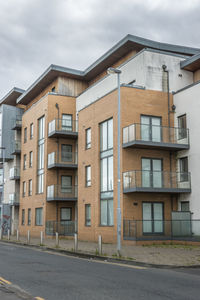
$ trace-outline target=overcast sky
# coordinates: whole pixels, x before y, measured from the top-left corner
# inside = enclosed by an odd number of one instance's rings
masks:
[[[158,41],[196,47],[200,47],[200,36],[199,32],[200,26],[200,0],[0,0],[0,99],[11,89],[15,86],[26,89],[39,77],[50,64],[55,64],[76,69],[83,70],[87,67],[128,33]]]

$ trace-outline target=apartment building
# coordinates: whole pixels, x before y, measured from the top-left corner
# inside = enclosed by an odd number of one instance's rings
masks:
[[[177,236],[183,234],[177,226],[173,227],[173,222],[184,217],[188,219],[189,214],[181,215],[180,203],[191,195],[191,177],[180,156],[190,149],[189,130],[180,119],[178,105],[174,106],[174,97],[180,94],[175,92],[193,84],[197,77],[191,70],[181,67],[184,62],[194,58],[199,53],[200,49],[160,43],[128,35],[84,71],[77,70],[51,65],[17,100],[17,105],[23,105],[24,111],[22,118],[19,229],[24,235],[29,229],[32,235],[38,235],[42,230],[48,235],[53,235],[56,231],[63,235],[69,235],[78,232],[79,239],[96,241],[101,234],[105,242],[117,242],[117,137],[119,133],[117,127],[117,75],[108,75],[106,70],[110,67],[118,68],[121,72],[121,123],[120,127],[121,139],[121,158],[120,162],[121,174],[121,192],[120,197],[122,229],[121,240],[168,239],[174,231]]]
[[[1,211],[2,228],[5,233],[9,228],[13,235],[18,227],[19,215],[19,204],[20,172],[20,167],[21,135],[20,131],[21,125],[21,118],[23,111],[23,107],[16,104],[17,98],[25,91],[18,88],[14,88],[0,100],[0,149],[1,171],[1,192],[2,196]]]

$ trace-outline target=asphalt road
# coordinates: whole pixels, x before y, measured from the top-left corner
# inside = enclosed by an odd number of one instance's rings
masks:
[[[58,254],[37,250],[16,245],[0,243],[0,276],[23,289],[34,297],[38,296],[46,300],[81,299],[115,299],[130,300],[128,299],[147,300],[168,299],[185,300],[200,299],[200,269],[183,269],[175,270],[147,268],[139,268],[132,266],[126,266],[91,260],[76,258]]]

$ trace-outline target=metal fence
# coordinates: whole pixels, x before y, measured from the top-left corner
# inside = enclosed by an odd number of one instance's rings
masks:
[[[123,220],[123,238],[129,240],[181,240],[196,241],[200,241],[200,220]]]
[[[70,236],[74,235],[76,226],[76,222],[74,221],[63,221],[59,222],[53,221],[47,221],[46,224],[46,234],[49,235],[55,235],[57,231],[57,233],[62,236]]]

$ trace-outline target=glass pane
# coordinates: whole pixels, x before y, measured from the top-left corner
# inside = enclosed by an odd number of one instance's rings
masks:
[[[61,182],[62,188],[65,187],[71,186],[72,184],[72,177],[70,176],[62,176],[61,178]]]
[[[151,203],[143,203],[143,233],[151,233],[152,231],[152,218]]]
[[[62,161],[67,162],[71,162],[72,160],[72,145],[61,145],[61,157]]]
[[[108,190],[113,190],[113,157],[109,157],[108,160]]]
[[[101,191],[107,191],[107,180],[108,182],[107,177],[107,158],[105,158],[101,160]]]
[[[162,203],[155,203],[153,204],[154,218],[154,232],[157,233],[162,233],[163,231],[163,207]]]
[[[161,140],[161,119],[159,118],[152,117],[152,141],[156,142],[160,142]]]
[[[162,161],[158,159],[154,160],[153,158],[152,162],[153,170],[153,187],[157,187],[158,188],[162,187]]]
[[[64,114],[62,116],[62,130],[71,131],[72,131],[72,115]]]
[[[108,225],[112,226],[113,224],[113,200],[108,200]]]
[[[150,140],[150,118],[147,116],[142,116],[141,119],[141,140],[148,141]]]
[[[108,149],[113,148],[113,119],[112,119],[108,121]]]
[[[142,187],[150,187],[151,185],[151,160],[149,159],[142,159]]]
[[[100,129],[101,127],[101,148],[100,146],[101,150],[102,151],[103,151],[107,150],[108,146],[107,148],[107,122],[103,122],[105,123],[102,123]]]
[[[61,220],[63,221],[67,221],[71,220],[71,208],[61,208]]]
[[[107,225],[107,200],[101,200],[101,225]]]

